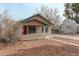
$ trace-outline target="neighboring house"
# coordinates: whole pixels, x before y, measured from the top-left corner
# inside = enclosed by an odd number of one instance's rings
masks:
[[[19,25],[18,28],[17,33],[22,40],[26,40],[37,39],[43,39],[47,36],[45,35],[50,35],[51,33],[51,25],[53,24],[39,14],[35,14],[37,15],[34,15],[26,19],[20,21],[18,25]]]
[[[74,20],[66,19],[65,19],[61,25],[60,24],[59,30],[61,33],[68,34],[73,34],[77,32],[77,28],[76,23]]]

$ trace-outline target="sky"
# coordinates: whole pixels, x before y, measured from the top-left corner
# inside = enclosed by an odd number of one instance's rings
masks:
[[[31,16],[32,14],[33,16],[33,13],[37,10],[39,10],[42,5],[48,6],[48,7],[53,9],[57,8],[59,10],[59,14],[62,19],[64,19],[63,15],[64,11],[64,3],[44,3],[46,4],[42,3],[44,4],[40,3],[0,3],[0,12],[1,12],[6,9],[8,10],[8,13],[13,19],[18,20],[27,18]]]

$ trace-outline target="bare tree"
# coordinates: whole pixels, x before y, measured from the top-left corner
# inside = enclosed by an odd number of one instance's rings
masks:
[[[38,9],[35,13],[35,14],[38,13],[42,15],[44,17],[55,25],[58,25],[60,22],[60,17],[58,13],[58,9],[55,9],[49,8],[46,6],[42,6],[39,11]]]
[[[6,43],[10,42],[15,41],[16,31],[15,26],[14,28],[15,21],[13,20],[12,19],[8,14],[8,10],[4,10],[1,18],[2,31],[2,39],[1,40]]]

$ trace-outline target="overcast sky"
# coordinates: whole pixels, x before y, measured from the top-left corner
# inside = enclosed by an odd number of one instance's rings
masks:
[[[5,9],[9,10],[9,16],[10,14],[13,18],[13,19],[17,20],[26,18],[30,16],[38,9],[40,9],[41,6],[44,5],[48,6],[50,8],[54,8],[52,9],[57,8],[59,11],[59,15],[60,13],[61,18],[65,18],[63,16],[64,7],[64,3],[53,3],[49,4],[51,3],[47,4],[46,3],[44,4],[43,4],[39,3],[41,4],[37,3],[39,4],[33,3],[25,3],[27,4],[23,3],[3,3],[5,4],[1,3],[3,4],[0,3],[0,11],[3,11]]]

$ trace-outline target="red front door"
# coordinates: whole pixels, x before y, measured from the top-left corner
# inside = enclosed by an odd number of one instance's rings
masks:
[[[27,26],[23,26],[22,30],[22,34],[25,34],[23,35],[27,34]]]

